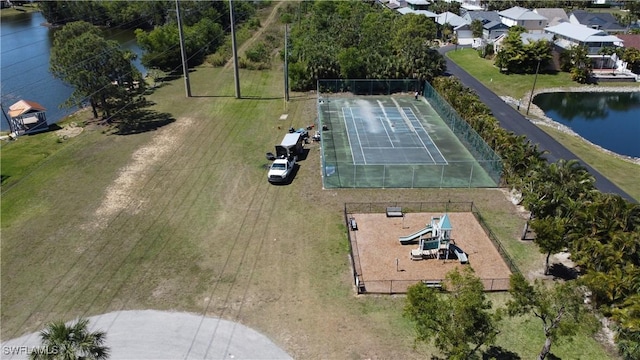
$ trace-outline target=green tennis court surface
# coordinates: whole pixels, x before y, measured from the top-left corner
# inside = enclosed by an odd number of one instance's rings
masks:
[[[432,106],[429,91],[425,91],[426,98],[421,96],[416,100],[412,94],[402,93],[380,96],[354,96],[350,93],[318,94],[318,115],[319,129],[324,129],[321,135],[323,179],[324,188],[363,187],[402,188],[437,187],[496,187],[499,183],[501,167],[500,160],[468,125],[460,119],[445,121],[440,114],[450,118],[452,109],[446,109],[435,99],[436,107]]]

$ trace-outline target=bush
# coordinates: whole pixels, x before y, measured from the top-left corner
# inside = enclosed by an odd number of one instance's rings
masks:
[[[269,54],[266,45],[262,42],[257,42],[247,50],[245,54],[248,60],[256,63],[261,62],[268,62],[269,58]]]
[[[215,53],[208,56],[207,55],[206,62],[208,63],[215,67],[219,67],[224,66],[227,62],[229,60],[230,56],[228,56],[222,52],[221,53],[220,51]]]

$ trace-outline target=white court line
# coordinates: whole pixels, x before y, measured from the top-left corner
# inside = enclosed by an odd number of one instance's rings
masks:
[[[350,149],[352,154],[352,161],[355,165],[355,159],[353,153],[353,147],[349,133],[349,128],[347,122],[347,117],[345,112],[345,108],[343,106],[342,111],[343,115],[343,119],[346,131]]]
[[[367,164],[366,159],[362,145],[361,138],[360,140],[359,134],[356,123],[355,122],[355,118],[353,114],[353,109],[354,108],[350,107],[351,116],[354,126],[358,140],[358,144],[360,148],[362,155],[364,163],[365,166]],[[355,164],[355,160],[353,160],[354,165]]]
[[[382,127],[384,128],[385,132],[386,133],[390,143],[393,149],[394,148],[396,147],[393,144],[393,142],[387,130],[386,125],[385,127],[383,121],[379,116],[378,119],[381,123]],[[388,118],[387,119],[388,121]]]
[[[426,151],[432,160],[432,161],[435,165],[436,162],[434,158],[428,149],[426,145],[423,141],[421,137],[417,135],[417,131],[416,134],[416,135]],[[406,114],[404,114],[404,109],[403,111],[401,107],[400,109],[406,118]],[[420,124],[423,129],[424,131],[424,127]],[[433,142],[432,139],[429,140]],[[414,130],[415,132],[415,127]],[[426,134],[426,129],[425,132]],[[427,135],[428,137],[428,132]],[[415,117],[415,114],[414,115]]]
[[[441,152],[439,148],[435,143],[428,133],[427,131],[422,124],[418,121],[418,122],[420,126],[424,131],[429,140],[434,146],[438,152],[441,158],[445,161],[445,165],[448,165],[448,162]],[[416,119],[417,121],[418,119],[414,112],[413,112],[412,108],[408,107],[408,109]],[[434,161],[436,164],[435,160],[428,149],[427,149],[425,144],[425,148]],[[422,142],[421,136],[417,136],[420,138],[421,142]]]
[[[391,99],[397,107],[398,111],[403,119],[407,124],[410,130],[414,132],[416,131],[415,128],[402,109],[402,108],[399,104],[396,99],[392,97]]]

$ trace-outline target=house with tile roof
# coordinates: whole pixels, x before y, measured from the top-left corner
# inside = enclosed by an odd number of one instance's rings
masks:
[[[509,27],[516,26],[522,26],[529,32],[543,32],[543,30],[548,24],[548,20],[547,18],[528,9],[517,6],[515,6],[506,10],[498,12],[502,22]]]
[[[9,124],[11,133],[18,135],[32,133],[40,131],[44,131],[48,129],[48,125],[45,112],[46,110],[43,106],[36,102],[24,100],[20,100],[9,107]]]
[[[639,50],[640,50],[640,34],[618,34],[615,36],[619,38],[623,41],[625,49],[626,48],[635,48]]]
[[[593,13],[583,10],[574,10],[569,17],[569,21],[573,24],[580,24],[595,29],[604,31],[608,33],[618,33],[626,31],[626,27],[618,23],[617,19],[610,13]]]

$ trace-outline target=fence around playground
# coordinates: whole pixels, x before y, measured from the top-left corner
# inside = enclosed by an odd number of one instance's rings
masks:
[[[502,169],[502,160],[484,141],[437,93],[428,83],[422,84],[415,80],[318,80],[318,129],[323,129],[321,147],[323,184],[324,188],[420,188],[495,187],[499,185]],[[447,156],[446,160],[427,164],[406,159],[416,160],[416,148],[411,148],[395,158],[402,161],[394,162],[393,154],[389,160],[388,147],[382,146],[378,149],[368,147],[366,151],[374,151],[376,158],[388,157],[385,162],[372,164],[353,161],[359,151],[365,152],[362,147],[353,148],[351,131],[347,125],[348,119],[345,115],[345,108],[357,110],[357,104],[367,100],[373,103],[385,101],[384,95],[396,104],[405,100],[403,108],[413,115],[413,108],[418,115],[413,120],[417,130],[428,129],[435,137],[431,146],[438,152],[442,151]],[[424,96],[419,102],[405,102],[414,96],[414,91],[421,91]],[[365,139],[371,139],[372,133],[365,133]],[[385,113],[382,122],[390,122]],[[424,117],[425,112],[429,117],[428,122]],[[405,111],[401,110],[402,116],[406,118]]]
[[[349,229],[350,214],[375,213],[385,213],[388,207],[402,208],[403,213],[440,212],[444,213],[453,212],[471,212],[483,229],[508,267],[512,274],[520,273],[520,271],[498,239],[488,226],[477,206],[472,202],[392,202],[370,203],[344,203],[344,221]],[[408,287],[421,282],[427,284],[445,284],[445,278],[428,278],[411,280],[403,279],[386,279],[382,280],[372,279],[363,280],[359,254],[357,246],[349,231],[347,231],[351,264],[354,282],[358,294],[398,294],[407,292]],[[484,290],[489,292],[508,291],[510,283],[509,277],[487,278],[480,279],[484,286]]]

